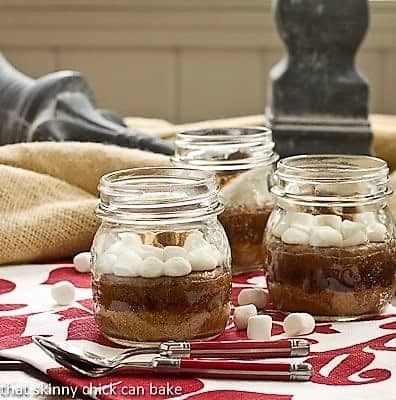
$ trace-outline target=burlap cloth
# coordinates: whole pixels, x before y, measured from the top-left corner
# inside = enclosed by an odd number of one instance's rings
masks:
[[[19,144],[0,147],[0,264],[35,262],[66,258],[89,248],[94,234],[99,224],[94,212],[97,205],[97,185],[100,177],[107,172],[131,167],[169,165],[169,159],[164,156],[113,146],[90,143],[40,143]],[[202,122],[197,124],[175,126],[165,121],[133,118],[126,121],[135,127],[141,128],[163,137],[170,137],[180,130],[207,127],[220,127],[254,125],[262,124],[263,116],[249,116],[240,118]],[[396,132],[396,121],[390,125],[381,119],[382,125],[377,122],[374,127],[375,135],[375,150],[377,155],[387,160],[391,167],[396,167],[396,154],[393,150],[396,146],[395,136]],[[391,206],[396,212],[396,199],[392,198]],[[396,175],[392,175],[393,185],[396,189]]]
[[[97,203],[97,185],[100,177],[109,171],[139,166],[152,166],[167,165],[169,161],[168,157],[120,147],[90,143],[39,143],[19,144],[0,147],[0,264],[32,262],[66,258],[89,248],[99,222],[94,213]]]

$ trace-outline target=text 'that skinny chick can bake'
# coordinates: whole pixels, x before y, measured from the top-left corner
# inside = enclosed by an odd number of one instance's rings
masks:
[[[232,258],[232,273],[237,273],[261,268],[265,259],[265,250],[262,245],[262,238],[268,217],[273,207],[273,202],[270,187],[275,163],[279,156],[273,152],[274,146],[271,130],[261,127],[251,127],[249,128],[210,129],[181,132],[177,134],[175,154],[173,161],[175,165],[212,171],[216,174],[225,208],[219,219],[223,225],[230,242]]]

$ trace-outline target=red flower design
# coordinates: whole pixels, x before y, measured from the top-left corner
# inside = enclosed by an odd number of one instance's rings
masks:
[[[22,346],[28,344],[32,342],[31,336],[21,337],[26,327],[27,320],[30,315],[22,315],[20,316],[16,316],[0,317],[0,349],[8,349],[17,347]]]
[[[263,276],[263,272],[259,271],[251,271],[253,272],[249,272],[233,276],[233,282],[236,283],[249,285],[249,279],[251,279],[257,277],[261,277]]]
[[[0,279],[0,295],[3,294],[10,292],[14,290],[16,286],[15,283],[12,282],[8,280],[2,279]]]
[[[27,304],[0,304],[0,311],[7,311],[16,310],[27,306]]]
[[[61,315],[61,319],[60,317],[59,321],[74,319],[80,318],[91,317],[92,315],[91,313],[81,309],[73,307],[69,308],[69,309],[61,311],[57,311],[56,314]]]
[[[379,338],[375,338],[369,341],[357,344],[348,347],[331,350],[325,352],[311,353],[311,357],[305,360],[313,366],[315,372],[312,381],[316,383],[328,385],[358,385],[376,383],[389,379],[391,375],[391,371],[384,369],[378,369],[364,370],[373,362],[375,355],[364,350],[370,348],[374,350],[385,350],[396,351],[396,347],[386,347],[386,343],[396,338],[396,334],[391,334]],[[341,362],[326,375],[321,374],[320,370],[337,357],[344,356]],[[356,374],[361,378],[367,379],[365,382],[351,380],[351,376]]]
[[[325,324],[323,325],[316,325],[315,328],[314,332],[316,333],[325,334],[332,334],[341,333],[337,330],[332,328],[332,324]]]
[[[103,400],[112,400],[137,399],[142,400],[155,398],[158,399],[167,399],[186,394],[195,392],[203,388],[203,384],[200,380],[191,378],[179,378],[172,376],[168,378],[162,377],[138,375],[134,375],[129,372],[120,372],[115,376],[91,379],[84,378],[74,373],[63,368],[58,368],[54,369],[49,369],[47,372],[50,377],[68,385],[77,386],[83,394],[90,386],[96,386],[98,391],[97,397]],[[102,389],[102,395],[99,389],[111,384],[114,391],[113,394],[105,393],[106,389]],[[167,385],[172,385],[173,394],[163,394]],[[180,390],[182,393],[175,393],[174,390]],[[135,389],[135,393],[131,392]]]
[[[54,284],[61,281],[68,281],[72,283],[75,287],[80,288],[91,288],[91,275],[87,273],[80,273],[76,271],[73,267],[62,267],[51,271],[47,280],[42,284]]]

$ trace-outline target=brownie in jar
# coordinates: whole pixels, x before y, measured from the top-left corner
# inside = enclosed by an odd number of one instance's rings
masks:
[[[248,171],[230,174],[218,174],[218,180],[225,207],[224,212],[218,216],[225,230],[230,243],[232,259],[232,267],[234,273],[243,272],[256,269],[261,269],[266,260],[266,249],[263,245],[263,236],[269,215],[271,214],[273,207],[272,197],[269,191],[268,178],[271,174],[272,168],[267,166]]]
[[[231,273],[224,265],[224,256],[212,245],[207,242],[198,230],[188,234],[160,233],[152,236],[152,244],[144,244],[138,235],[124,234],[96,260],[96,274],[93,280],[93,292],[95,308],[95,318],[103,334],[111,340],[123,344],[134,342],[154,342],[170,340],[184,340],[209,339],[217,336],[223,332],[230,314],[231,288]]]
[[[342,216],[329,214],[313,215],[307,213],[287,211],[275,223],[271,223],[266,235],[267,259],[267,282],[271,297],[279,310],[287,312],[304,311],[315,315],[318,320],[347,320],[360,318],[381,313],[392,299],[395,286],[396,257],[395,250],[395,241],[385,224],[381,223],[375,212],[365,212]]]

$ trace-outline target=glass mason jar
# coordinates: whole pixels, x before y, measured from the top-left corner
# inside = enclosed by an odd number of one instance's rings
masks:
[[[101,201],[96,213],[103,221],[94,239],[92,250],[93,293],[95,318],[103,334],[113,342],[124,344],[142,341],[151,342],[170,340],[188,340],[213,338],[222,333],[229,317],[231,294],[230,250],[226,235],[216,216],[224,210],[218,196],[218,187],[214,175],[203,171],[160,167],[156,168],[139,168],[114,172],[101,177],[99,187]]]
[[[262,243],[263,236],[268,217],[274,207],[270,187],[275,163],[279,156],[273,152],[274,145],[271,130],[260,127],[250,128],[210,129],[188,131],[177,134],[175,154],[173,161],[176,166],[182,166],[215,172],[218,180],[225,209],[219,217],[230,241],[233,273],[237,273],[255,269],[261,269],[266,258]]]
[[[374,157],[345,155],[306,155],[287,158],[279,162],[272,190],[275,196],[276,206],[268,221],[264,242],[268,252],[267,283],[273,302],[278,309],[285,312],[303,311],[313,314],[317,320],[353,320],[381,313],[392,299],[395,287],[395,224],[386,203],[391,191],[389,184],[387,162]]]

